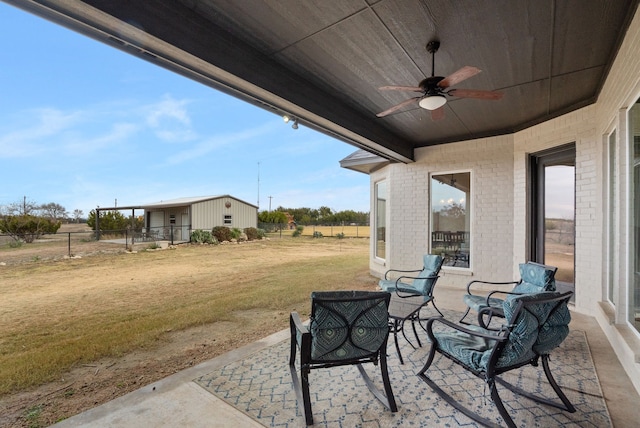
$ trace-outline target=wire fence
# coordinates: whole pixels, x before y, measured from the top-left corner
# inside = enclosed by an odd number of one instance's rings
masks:
[[[63,225],[58,233],[38,235],[32,243],[24,243],[7,234],[0,234],[0,264],[15,263],[76,257],[101,253],[114,253],[145,249],[162,248],[178,244],[191,242],[192,227],[171,225],[151,228],[93,231],[86,226],[78,225],[74,228]],[[302,225],[302,230],[298,235],[304,237],[369,238],[370,232],[369,225],[353,224],[325,224],[323,225]],[[293,236],[297,226],[290,227],[286,224],[275,224],[259,223],[258,228],[263,229],[269,238],[289,238]]]
[[[298,227],[302,227],[301,236],[314,236],[348,238],[370,238],[370,226],[366,224],[351,223],[347,224],[324,224],[304,225],[272,223],[259,223],[258,228],[265,230],[270,237],[276,235],[284,237],[293,235]]]

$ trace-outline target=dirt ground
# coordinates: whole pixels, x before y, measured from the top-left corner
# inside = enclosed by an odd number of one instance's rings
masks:
[[[234,322],[228,321],[193,327],[183,331],[168,332],[161,343],[151,349],[140,349],[118,358],[109,358],[75,367],[56,381],[14,394],[0,398],[0,427],[37,427],[46,426],[101,404],[184,369],[264,337],[283,328],[275,325],[265,327],[264,319],[286,318],[288,313],[286,309],[279,311],[253,310],[235,315]],[[16,251],[0,251],[0,266],[22,266],[32,263],[46,263],[67,257],[65,252],[45,246],[38,248],[34,246],[23,252],[23,247]],[[124,246],[107,246],[103,243],[84,242],[75,247],[74,255],[89,259],[109,256],[110,252],[125,252]],[[133,265],[109,270],[109,281],[129,281],[135,275],[140,275],[138,266]],[[353,288],[371,289],[376,284],[372,277],[363,274],[362,281]],[[46,277],[47,281],[69,281],[69,278],[57,277],[53,269]]]
[[[184,331],[170,333],[167,342],[153,349],[135,351],[120,358],[106,359],[74,368],[57,381],[26,391],[0,399],[0,427],[35,427],[46,426],[99,405],[182,370],[264,337],[265,333],[261,316],[256,316],[255,312],[247,315],[244,323],[218,323],[190,328]],[[273,316],[277,314],[262,314],[266,316]]]

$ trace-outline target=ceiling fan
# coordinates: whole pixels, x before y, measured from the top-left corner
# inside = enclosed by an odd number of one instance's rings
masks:
[[[478,68],[467,66],[463,67],[447,77],[435,76],[435,55],[440,45],[439,41],[435,40],[429,42],[426,46],[427,51],[432,54],[432,73],[431,77],[426,78],[419,83],[418,86],[385,86],[378,88],[381,90],[395,90],[419,92],[421,95],[404,101],[376,115],[378,117],[383,117],[400,109],[406,106],[417,103],[420,107],[431,111],[431,116],[433,120],[439,120],[444,118],[444,106],[447,101],[447,96],[451,96],[459,98],[472,98],[490,100],[500,100],[503,95],[501,92],[466,89],[447,89],[481,72]]]

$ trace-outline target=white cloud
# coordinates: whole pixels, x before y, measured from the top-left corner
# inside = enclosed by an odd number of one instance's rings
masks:
[[[257,127],[245,129],[237,132],[217,135],[200,142],[189,148],[171,155],[171,157],[166,160],[166,164],[171,165],[180,164],[190,160],[199,158],[212,152],[230,145],[258,138],[267,135],[275,128],[274,123],[268,123]]]
[[[174,142],[181,142],[190,141],[197,138],[197,134],[192,128],[192,123],[186,106],[191,102],[185,99],[179,100],[175,99],[170,95],[165,95],[161,101],[143,107],[144,120],[148,127],[154,131],[156,136],[163,141]]]
[[[82,120],[83,114],[77,111],[67,112],[50,108],[44,108],[20,112],[11,121],[11,130],[0,136],[0,157],[6,158],[19,157],[28,157],[52,150],[50,145],[41,142],[49,140],[70,129]]]

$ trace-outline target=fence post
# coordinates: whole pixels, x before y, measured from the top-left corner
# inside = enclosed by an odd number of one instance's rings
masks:
[[[174,244],[173,240],[174,238],[174,226],[172,223],[170,226],[170,240],[172,247]]]
[[[68,256],[71,257],[71,232],[68,232]]]

